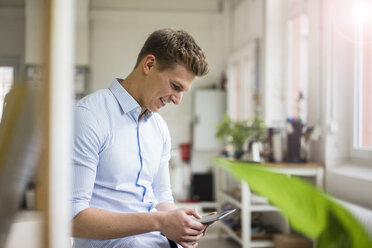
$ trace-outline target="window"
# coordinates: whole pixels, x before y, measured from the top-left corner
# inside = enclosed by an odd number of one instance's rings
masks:
[[[258,40],[249,43],[232,54],[230,59],[227,73],[228,77],[228,115],[234,120],[248,120],[255,116],[260,116],[259,90],[257,61],[258,59]]]
[[[14,69],[13,67],[5,66],[0,66],[0,121],[2,116],[3,111],[3,107],[6,94],[9,92],[13,84],[14,78]]]
[[[354,85],[355,89],[354,94],[354,149],[363,150],[372,150],[372,71],[372,45],[371,22],[370,17],[363,18],[363,11],[371,6],[356,6],[356,11],[362,11],[358,13],[358,18],[355,23],[355,34],[356,38],[355,47],[355,76]]]
[[[306,99],[307,95],[308,62],[308,21],[307,14],[301,13],[289,18],[287,22],[287,56],[288,60],[287,69],[288,67],[287,76],[287,116],[293,118],[301,119],[304,122],[306,122],[307,110],[307,103]]]
[[[234,89],[234,93],[235,97],[233,98],[234,100],[234,108],[235,112],[233,116],[237,120],[241,119],[240,118],[240,97],[241,87],[240,68],[240,64],[236,63],[235,63],[233,67],[233,71]]]

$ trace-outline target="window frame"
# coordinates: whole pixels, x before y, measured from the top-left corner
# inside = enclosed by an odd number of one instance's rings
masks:
[[[300,118],[305,124],[307,120],[309,85],[308,86],[309,60],[308,62],[309,54],[309,26],[308,13],[304,10],[296,11],[295,14],[289,15],[286,20],[287,32],[286,41],[287,39],[287,46],[286,50],[287,62],[286,93],[287,97],[286,106],[286,113],[287,117],[293,117]],[[297,88],[302,94],[302,102],[299,102],[297,107],[298,109],[298,113],[294,113],[293,95],[293,67],[294,69],[292,58],[294,57],[292,51],[293,53],[293,26],[296,18],[302,19],[301,18],[306,18],[307,30],[307,35],[302,34],[302,22],[300,19],[299,26],[299,40],[298,49],[299,51],[297,67],[298,75],[298,81]],[[304,44],[303,39],[306,38],[306,42]]]
[[[363,50],[364,40],[363,31],[364,25],[355,28],[355,37],[356,41],[354,47],[354,80],[352,85],[353,89],[353,120],[351,134],[351,139],[352,141],[350,146],[351,160],[352,161],[358,164],[365,164],[371,161],[372,157],[372,144],[370,148],[359,147],[358,140],[358,136],[360,136],[360,119],[361,111],[360,106],[364,103],[361,103],[359,95],[363,92],[363,82],[359,81],[362,80],[363,68]],[[370,59],[370,65],[372,68],[372,46],[370,43],[370,49],[369,53]],[[372,112],[372,105],[371,110]]]
[[[228,100],[227,105],[227,114],[234,120],[248,120],[256,116],[257,117],[261,115],[260,111],[262,103],[260,101],[260,87],[258,75],[259,75],[258,60],[258,52],[259,40],[257,39],[246,44],[231,55],[228,62],[227,71],[228,78],[227,87]]]

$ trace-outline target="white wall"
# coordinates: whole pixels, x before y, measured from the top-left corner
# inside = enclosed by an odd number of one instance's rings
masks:
[[[45,3],[41,0],[27,0],[25,7],[26,22],[25,39],[25,63],[33,65],[39,65],[43,63],[44,58],[45,38],[44,40],[45,35],[46,27],[44,20],[45,16],[44,15],[43,7]]]
[[[238,49],[248,42],[253,41],[257,38],[263,38],[264,32],[264,5],[265,1],[262,0],[258,1],[241,1],[236,5],[231,6],[231,13],[232,11],[231,20],[231,33],[232,39],[231,46],[230,50],[233,51]]]
[[[90,15],[89,10],[90,4],[90,0],[75,0],[76,7],[75,14],[75,64],[78,66],[89,66],[89,62],[90,56],[89,57],[90,47],[89,35],[90,29]]]
[[[25,22],[24,5],[20,4],[11,6],[4,5],[0,5],[0,58],[11,59],[12,61],[16,60],[19,65],[19,72],[22,77],[24,71],[25,37]]]
[[[45,48],[44,41],[46,25],[45,24],[44,17],[45,12],[43,11],[45,2],[42,0],[27,0],[25,5],[26,21],[26,35],[23,41],[26,39],[25,48],[25,64],[39,65],[43,63]],[[75,64],[79,66],[89,66],[89,47],[90,43],[89,38],[89,33],[90,29],[89,24],[89,0],[75,0]]]
[[[137,58],[138,53],[149,34],[158,28],[171,27],[184,29],[192,34],[198,43],[206,53],[211,70],[207,76],[203,77],[198,85],[215,84],[219,79],[224,66],[224,54],[222,40],[224,34],[221,25],[223,20],[221,14],[209,13],[165,12],[160,11],[156,12],[140,11],[102,11],[92,11],[92,36],[91,40],[92,46],[91,52],[92,78],[92,89],[95,90],[106,87],[110,83],[114,77],[124,77],[131,72]]]
[[[90,62],[91,66],[91,86],[92,91],[109,86],[115,77],[125,78],[133,69],[138,54],[144,42],[150,33],[157,29],[167,27],[171,27],[184,29],[191,33],[197,42],[205,52],[211,69],[208,75],[195,81],[193,87],[200,87],[208,85],[215,85],[220,80],[221,74],[225,67],[224,26],[224,20],[222,14],[217,12],[161,11],[131,10],[124,9],[115,11],[106,10],[93,10],[91,14],[91,58]],[[173,147],[177,147],[179,143],[190,141],[190,126],[192,113],[191,104],[191,97],[190,93],[185,93],[183,102],[178,106],[169,106],[160,112],[166,120],[172,135],[172,141]]]

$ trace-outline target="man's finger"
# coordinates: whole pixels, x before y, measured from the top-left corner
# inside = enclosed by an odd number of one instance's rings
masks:
[[[192,209],[184,208],[184,210],[187,215],[191,215],[198,219],[201,219],[201,217],[196,210],[197,209]]]
[[[193,246],[197,243],[183,242],[177,242],[184,248],[193,248],[197,246]]]
[[[201,232],[199,235],[188,236],[184,236],[180,238],[180,241],[184,242],[193,243],[198,241],[203,235]]]

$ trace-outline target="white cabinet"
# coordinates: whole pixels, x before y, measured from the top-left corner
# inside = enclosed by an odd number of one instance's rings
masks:
[[[251,192],[249,185],[245,182],[237,181],[230,173],[223,169],[216,166],[215,171],[215,176],[216,180],[215,184],[217,201],[220,206],[223,204],[228,203],[236,208],[240,210],[241,218],[241,234],[240,236],[222,221],[218,222],[219,228],[225,233],[239,243],[243,248],[258,247],[274,247],[274,242],[270,239],[252,239],[252,231],[251,226],[252,218],[252,214],[257,213],[261,213],[265,223],[269,223],[282,233],[290,233],[290,228],[287,219],[281,215],[279,209],[265,202],[265,198],[256,195]],[[305,177],[309,177],[309,180],[313,180],[318,187],[323,187],[323,167],[319,164],[310,163],[306,164],[293,164],[289,165],[285,164],[269,164],[270,170],[280,173],[286,174],[289,176],[293,175]],[[231,189],[236,187],[240,188],[240,199],[238,199],[231,194]]]
[[[193,173],[207,173],[212,165],[211,161],[222,148],[223,146],[222,142],[217,139],[215,135],[216,131],[216,124],[221,121],[226,109],[225,99],[226,95],[224,91],[215,89],[196,89],[193,93],[192,109],[193,113],[192,144],[192,154],[191,158],[192,170]]]
[[[193,112],[194,117],[193,134],[193,149],[197,151],[217,151],[222,148],[222,143],[215,138],[216,129],[215,127],[217,123],[221,121],[226,108],[225,99],[225,92],[220,90],[210,89],[198,89],[194,91],[193,100]]]

